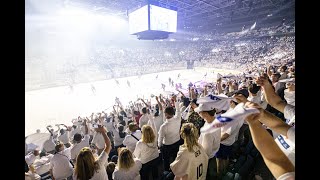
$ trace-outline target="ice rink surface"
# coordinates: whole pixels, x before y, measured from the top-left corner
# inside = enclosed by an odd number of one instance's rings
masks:
[[[166,91],[174,91],[175,88],[169,86],[169,77],[176,83],[181,83],[185,89],[189,83],[201,80],[209,82],[214,82],[216,79],[217,73],[224,75],[231,73],[237,74],[241,72],[237,71],[217,69],[213,68],[196,68],[193,70],[179,70],[143,75],[139,77],[135,76],[116,79],[119,83],[119,86],[115,79],[78,84],[73,85],[73,90],[68,86],[64,86],[25,92],[25,135],[34,134],[38,128],[43,132],[48,132],[45,128],[48,125],[52,125],[64,123],[69,126],[72,125],[71,120],[80,116],[90,116],[92,112],[110,111],[115,102],[115,97],[119,98],[121,102],[125,105],[130,101],[134,101],[140,98],[155,100],[150,98],[151,94],[157,95],[166,93],[161,88],[162,83],[166,85]],[[127,81],[131,82],[129,88]],[[96,89],[92,90],[92,85]],[[180,72],[180,78],[177,77]],[[156,79],[157,74],[158,78]]]

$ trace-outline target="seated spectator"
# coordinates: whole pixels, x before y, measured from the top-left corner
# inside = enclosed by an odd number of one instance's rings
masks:
[[[40,152],[39,154],[39,150],[35,149],[34,150],[30,152],[30,153],[25,156],[25,160],[26,162],[29,166],[33,164],[38,157],[39,159]]]
[[[56,146],[55,145],[55,150],[56,152],[50,161],[50,174],[52,179],[55,180],[66,179],[70,180],[72,179],[73,169],[73,164],[71,164],[70,157],[70,148],[65,149],[65,147],[63,143],[58,142]]]

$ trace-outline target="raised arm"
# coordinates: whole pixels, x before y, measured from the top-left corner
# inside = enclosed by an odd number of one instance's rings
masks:
[[[266,77],[262,76],[260,76],[256,81],[257,85],[261,86],[262,87],[264,92],[264,96],[267,102],[273,107],[279,111],[283,113],[284,113],[284,109],[286,105],[287,105],[285,101],[282,100],[280,96],[278,96],[273,88],[273,87],[270,83]]]
[[[104,151],[108,154],[110,153],[111,147],[111,143],[109,137],[107,136],[105,128],[103,126],[99,126],[96,130],[96,131],[101,133],[103,137],[105,142],[105,146]]]
[[[49,131],[50,135],[51,133],[51,136],[53,136],[53,132],[50,132],[52,131],[48,128],[53,126],[49,125],[45,128]]]
[[[271,77],[272,74],[271,69],[271,65],[268,65],[267,68],[267,73],[268,77]]]
[[[276,179],[282,175],[289,172],[294,172],[295,170],[294,166],[293,165],[288,158],[281,150],[276,143],[273,138],[267,131],[266,129],[262,127],[261,123],[259,122],[260,114],[251,114],[253,115],[249,115],[246,119],[249,125],[250,130],[254,144],[261,154],[267,166],[273,175]]]
[[[223,94],[222,86],[221,81],[222,83],[222,79],[220,78],[218,79],[217,80],[217,84],[216,85],[218,93],[219,94]]]
[[[175,112],[175,116],[179,119],[181,120],[181,113],[179,105],[179,103],[176,98],[176,96],[175,94],[172,98],[173,101],[175,106],[176,111]]]
[[[157,103],[159,107],[159,111],[162,111],[163,108],[161,102],[160,104],[158,96],[154,97],[156,98]]]
[[[160,102],[164,105],[166,105],[165,101],[163,99],[161,93],[159,97],[160,98]]]
[[[247,107],[251,107],[259,109],[260,113],[260,116],[259,121],[264,124],[270,128],[274,131],[285,136],[287,136],[287,134],[288,130],[293,126],[291,126],[287,124],[279,118],[271,113],[267,111],[266,111],[261,107],[257,104],[251,102],[246,104]]]
[[[83,124],[85,127],[85,134],[89,134],[88,133],[89,129],[88,131],[87,120],[85,118]]]
[[[177,90],[182,96],[183,97],[185,98],[185,96],[183,92],[177,89]]]

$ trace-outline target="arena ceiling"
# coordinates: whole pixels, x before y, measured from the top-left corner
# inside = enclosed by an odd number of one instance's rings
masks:
[[[249,26],[256,22],[262,25],[268,26],[270,24],[281,23],[282,19],[286,18],[286,21],[294,22],[295,14],[295,0],[152,0],[163,7],[175,7],[178,11],[178,30],[195,31],[220,30],[227,29],[242,28],[244,25]],[[141,7],[147,3],[147,0],[66,0],[61,0],[60,3],[64,4],[68,3],[80,6],[85,6],[93,9],[96,11],[107,12],[107,13],[126,17],[128,11]],[[30,1],[34,2],[37,0],[26,0],[26,12],[31,12],[32,7],[30,5]],[[48,0],[41,0],[42,3],[47,2],[53,2]]]

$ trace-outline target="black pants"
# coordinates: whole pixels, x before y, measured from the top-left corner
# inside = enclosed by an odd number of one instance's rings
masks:
[[[159,176],[158,171],[160,163],[160,156],[155,159],[144,164],[142,164],[142,167],[140,171],[141,180],[150,180],[149,175],[151,171],[152,174],[152,179],[156,180]]]
[[[163,145],[161,149],[161,152],[163,156],[164,170],[166,171],[170,171],[170,165],[175,159],[179,150],[179,146],[181,145],[181,141],[180,140],[174,143],[175,144],[167,145]]]

